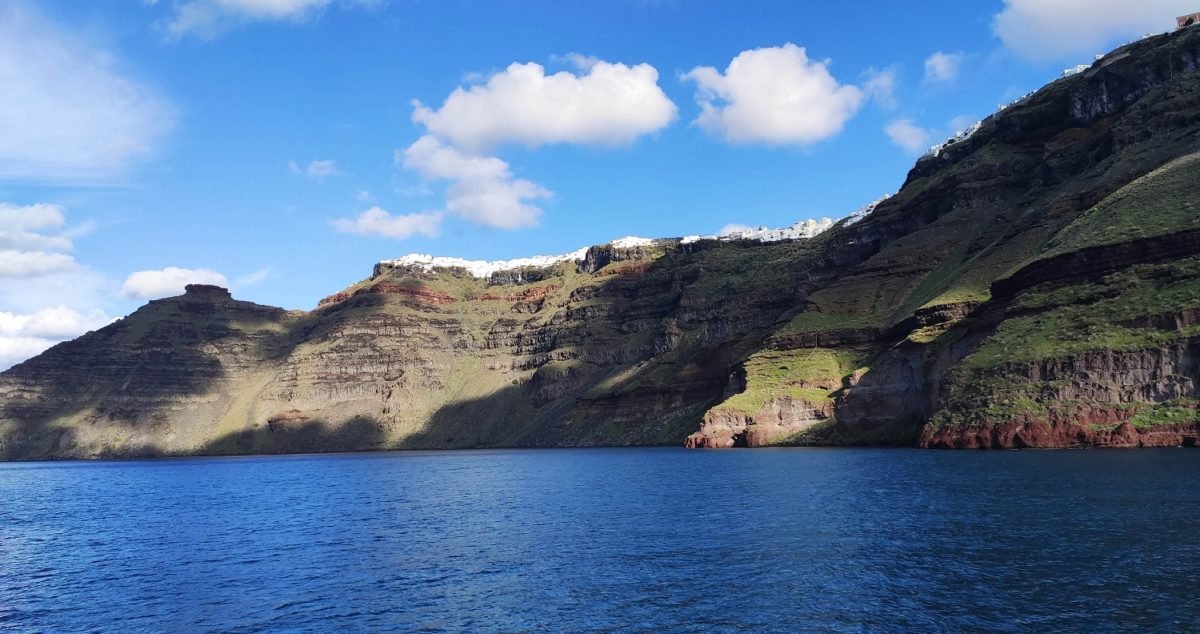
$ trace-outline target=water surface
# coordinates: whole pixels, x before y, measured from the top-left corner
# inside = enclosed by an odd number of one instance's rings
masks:
[[[328,631],[374,629],[410,631],[863,631],[1172,631],[1200,627],[1200,513],[1196,512],[1200,457],[1196,450],[1029,452],[941,452],[906,450],[753,450],[601,449],[422,453],[0,464],[0,631]]]

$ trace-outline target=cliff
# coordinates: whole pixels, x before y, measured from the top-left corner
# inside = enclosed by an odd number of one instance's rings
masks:
[[[289,312],[234,300],[221,290],[195,286],[181,297],[155,301],[109,327],[65,343],[0,375],[0,455],[8,459],[215,453],[252,453],[420,448],[674,444],[715,447],[785,444],[895,444],[934,447],[1027,447],[1192,445],[1200,434],[1200,216],[1194,207],[1200,194],[1200,33],[1193,29],[1147,39],[1116,50],[1082,73],[1056,82],[984,121],[976,130],[917,162],[898,194],[810,239],[774,242],[701,240],[617,241],[566,257],[515,261],[514,268],[455,266],[423,256],[380,263],[369,278],[330,296],[311,312]]]

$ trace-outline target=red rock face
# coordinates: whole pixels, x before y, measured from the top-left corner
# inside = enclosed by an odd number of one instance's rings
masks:
[[[918,444],[924,448],[963,449],[1077,448],[1119,448],[1197,446],[1200,436],[1200,424],[1161,425],[1149,428],[1135,428],[1129,421],[1137,412],[1131,408],[1120,409],[1094,407],[1079,411],[1070,416],[1051,414],[1048,420],[1024,419],[997,424],[961,428],[925,429]]]
[[[703,432],[697,432],[688,436],[685,441],[685,447],[689,449],[722,449],[735,447],[738,444],[732,434],[727,437],[707,434]]]
[[[353,293],[342,291],[326,297],[319,301],[317,307],[320,308],[339,303],[353,296]]]
[[[533,302],[538,302],[543,300],[549,295],[558,289],[561,286],[554,284],[537,287],[527,289],[521,292],[504,294],[486,293],[468,295],[468,300],[481,301]]]
[[[380,283],[358,292],[378,294],[387,294],[407,296],[427,304],[439,305],[450,304],[457,301],[454,297],[448,294],[435,291],[423,286],[410,286],[394,284]]]

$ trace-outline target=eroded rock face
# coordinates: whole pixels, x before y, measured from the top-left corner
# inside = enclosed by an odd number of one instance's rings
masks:
[[[1200,393],[1200,343],[1200,339],[1157,349],[1129,351],[1097,351],[1005,369],[1005,375],[1040,388],[1047,411],[1039,415],[1025,413],[1011,418],[976,420],[960,424],[928,425],[922,433],[919,446],[933,448],[1036,448],[1188,446],[1195,446],[1200,430],[1200,414],[1195,413]],[[1191,422],[1148,419],[1144,427],[1135,427],[1138,415],[1162,404],[1182,404],[1178,408]]]
[[[311,313],[292,313],[232,300],[224,291],[193,289],[183,296],[155,302],[126,319],[0,375],[0,434],[4,455],[12,458],[496,446],[581,446],[627,444],[680,444],[723,391],[738,345],[753,345],[796,300],[778,297],[774,280],[746,276],[736,298],[702,284],[710,262],[662,247],[651,260],[615,262],[613,268],[636,261],[637,269],[588,273],[566,264],[546,273],[543,282],[503,284],[450,271],[410,271],[392,267],[327,300]],[[733,248],[721,257],[753,257],[753,250]],[[800,272],[805,262],[798,257],[787,267]]]
[[[716,408],[707,412],[699,431],[689,435],[685,441],[685,446],[691,448],[705,448],[758,447],[769,446],[794,436],[833,417],[833,402],[817,403],[802,399],[785,397],[772,400],[753,413],[745,413],[722,408]]]
[[[1183,418],[1200,382],[1194,335],[1200,299],[1187,297],[1194,269],[1148,271],[1138,285],[1169,284],[1177,308],[1120,315],[1116,327],[1138,331],[1135,344],[1081,352],[1078,337],[1061,353],[1046,342],[1034,361],[968,372],[975,354],[1014,320],[1048,315],[1057,304],[1088,307],[1133,291],[1119,280],[1096,284],[1110,275],[1200,254],[1194,227],[1039,259],[1043,246],[1091,208],[1147,172],[1200,150],[1200,87],[1194,75],[1200,32],[1194,30],[1124,48],[1081,76],[1064,80],[983,123],[977,133],[916,164],[903,189],[854,224],[842,224],[813,240],[767,244],[749,241],[631,241],[594,247],[579,258],[475,276],[469,270],[393,262],[377,266],[371,277],[327,298],[311,313],[295,313],[233,300],[224,289],[195,285],[180,297],[152,302],[131,316],[0,374],[0,457],[25,458],[513,446],[686,445],[696,447],[760,446],[826,430],[817,443],[905,442],[937,447],[1139,446],[1195,443],[1194,424],[1153,416],[1148,407],[1170,405]],[[750,413],[726,404],[764,378],[737,374],[755,354],[818,350],[855,363],[821,371],[817,382],[775,377],[779,392],[752,401]],[[1001,372],[1011,392],[1029,401],[1021,414],[991,382]],[[806,355],[792,354],[793,365],[764,366],[766,373],[804,373]],[[1071,292],[1092,283],[1092,295]]]
[[[233,300],[223,288],[194,285],[181,297],[154,301],[128,317],[77,340],[62,343],[0,375],[0,457],[23,458],[157,455],[174,452],[190,453],[203,443],[208,425],[218,425],[243,396],[245,388],[270,376],[273,357],[279,353],[276,333],[299,319],[297,313]]]
[[[1114,410],[1078,412],[1050,421],[1014,421],[952,433],[929,431],[922,435],[920,446],[926,448],[949,449],[1014,449],[1037,448],[1046,449],[1085,448],[1195,447],[1200,436],[1200,424],[1161,425],[1148,429],[1139,429],[1127,422],[1113,423],[1121,418],[1122,414]]]
[[[211,302],[225,302],[233,299],[228,289],[216,285],[196,284],[189,284],[185,286],[185,293],[184,297],[185,301]]]

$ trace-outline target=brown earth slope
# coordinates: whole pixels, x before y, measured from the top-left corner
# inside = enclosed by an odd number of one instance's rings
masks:
[[[813,240],[775,243],[664,240],[643,248],[594,247],[582,262],[475,278],[462,270],[377,266],[371,277],[327,298],[312,312],[290,312],[233,300],[219,288],[193,287],[184,296],[152,302],[118,323],[63,344],[0,375],[0,456],[10,459],[215,453],[253,453],[418,448],[680,444],[701,447],[780,444],[917,444],[934,447],[1120,446],[1194,444],[1197,432],[1200,284],[1200,216],[1194,208],[1200,177],[1200,31],[1194,29],[1141,41],[1113,52],[1082,74],[1058,81],[985,121],[977,133],[917,162],[902,189],[857,223],[843,222]]]

